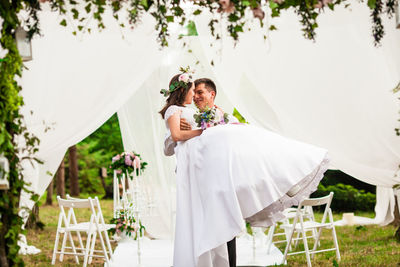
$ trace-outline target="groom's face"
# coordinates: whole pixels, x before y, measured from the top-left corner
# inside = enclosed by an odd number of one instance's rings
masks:
[[[209,90],[205,87],[205,84],[201,83],[196,86],[194,91],[194,95],[193,99],[198,109],[203,110],[207,107],[212,108],[214,105],[215,91]]]

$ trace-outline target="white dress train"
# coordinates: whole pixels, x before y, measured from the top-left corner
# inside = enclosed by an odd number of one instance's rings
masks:
[[[262,226],[266,227],[283,218],[281,211],[293,205],[297,204],[316,190],[319,183],[328,167],[329,161],[327,154],[327,150],[287,138],[266,130],[248,125],[227,124],[208,128],[199,136],[183,142],[179,142],[175,148],[175,152],[177,159],[177,194],[176,225],[174,249],[174,267],[221,267],[228,266],[226,242],[231,240],[245,229],[244,219],[254,226]],[[194,110],[186,107],[170,106],[165,113],[165,120],[168,129],[167,119],[174,113],[180,112],[182,117],[191,123],[192,127],[196,127],[193,116]],[[286,193],[295,186],[302,189],[292,197]]]

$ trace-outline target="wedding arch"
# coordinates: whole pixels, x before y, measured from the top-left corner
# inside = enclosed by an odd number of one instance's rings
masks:
[[[161,155],[165,128],[158,112],[164,101],[160,91],[181,66],[189,65],[196,69],[196,77],[210,77],[216,81],[218,89],[217,103],[227,111],[232,111],[235,106],[249,122],[299,140],[327,148],[332,156],[332,168],[337,168],[363,181],[377,186],[376,218],[371,222],[385,224],[393,220],[394,202],[393,185],[400,183],[400,179],[395,176],[400,160],[400,143],[394,132],[397,123],[398,105],[396,98],[391,91],[400,80],[400,31],[396,30],[393,21],[386,21],[386,36],[380,48],[375,48],[370,40],[368,8],[356,4],[353,10],[340,9],[320,17],[319,39],[314,43],[304,39],[301,35],[296,17],[289,13],[281,16],[276,23],[281,31],[270,33],[268,39],[264,41],[255,20],[253,30],[244,32],[239,43],[235,45],[225,34],[216,42],[209,32],[204,15],[194,19],[198,35],[171,39],[169,47],[161,50],[154,40],[157,34],[154,28],[154,19],[146,15],[134,31],[122,29],[111,19],[111,14],[105,14],[104,21],[107,25],[106,30],[85,35],[72,36],[68,27],[60,30],[58,14],[44,11],[40,13],[43,36],[33,39],[33,61],[26,63],[27,68],[21,80],[25,104],[23,111],[29,130],[37,135],[41,141],[37,156],[45,163],[34,168],[25,165],[25,177],[32,185],[32,189],[40,195],[44,193],[58,166],[68,147],[79,142],[95,130],[114,113],[118,112],[124,148],[138,151],[150,164],[144,181],[156,198],[160,219],[146,221],[147,228],[154,236],[167,237],[171,231],[170,211],[174,205],[174,159]],[[23,194],[21,204],[31,207],[33,203]],[[177,37],[183,32],[177,24],[172,33]]]

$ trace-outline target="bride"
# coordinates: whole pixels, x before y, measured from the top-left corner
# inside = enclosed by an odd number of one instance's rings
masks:
[[[229,266],[226,244],[245,229],[245,220],[253,226],[267,227],[283,218],[282,211],[286,208],[296,205],[315,191],[327,168],[329,161],[326,150],[307,144],[292,140],[263,129],[249,125],[233,124],[220,125],[203,130],[198,128],[194,118],[195,110],[185,106],[192,103],[195,85],[188,73],[180,73],[170,80],[169,89],[161,91],[167,97],[166,104],[160,113],[173,140],[177,143],[175,150],[177,161],[176,178],[177,192],[176,225],[174,249],[174,267],[220,267]],[[180,130],[181,117],[189,122],[193,130]]]

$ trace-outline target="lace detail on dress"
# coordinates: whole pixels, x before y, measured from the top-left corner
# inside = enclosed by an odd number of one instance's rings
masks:
[[[286,194],[277,201],[273,203],[269,206],[265,208],[261,211],[245,219],[251,226],[258,227],[268,227],[285,218],[286,217],[282,213],[284,209],[299,205],[300,202],[309,197],[311,193],[317,190],[318,186],[324,175],[329,166],[330,159],[327,154],[321,163],[313,172],[308,175],[297,184],[301,187],[300,191],[292,197],[291,197]]]
[[[170,117],[177,112],[181,110],[180,107],[179,107],[175,105],[171,105],[166,111],[164,115],[164,119],[166,122],[169,118]]]

